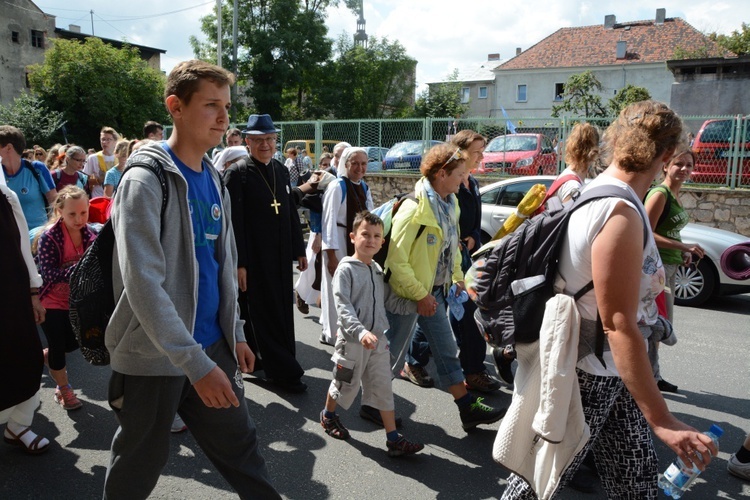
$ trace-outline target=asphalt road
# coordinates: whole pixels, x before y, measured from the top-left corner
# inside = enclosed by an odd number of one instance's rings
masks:
[[[328,437],[317,422],[330,378],[332,348],[319,344],[318,309],[313,307],[306,317],[296,311],[298,357],[306,371],[307,393],[299,395],[280,394],[257,378],[247,376],[246,395],[273,482],[284,497],[295,499],[389,498],[398,499],[475,499],[500,497],[508,473],[492,461],[491,450],[498,424],[481,427],[468,434],[461,429],[458,412],[449,395],[437,389],[423,389],[401,380],[394,380],[397,414],[405,419],[404,434],[427,445],[417,456],[395,459],[385,456],[385,432],[357,416],[358,403],[340,414],[353,435],[346,443]],[[726,462],[750,429],[750,295],[722,299],[705,309],[676,308],[677,346],[662,349],[662,372],[666,379],[680,386],[680,394],[666,396],[671,411],[698,429],[707,430],[712,423],[719,423],[725,431],[720,454],[698,480],[686,498],[750,498],[750,484],[727,475]],[[85,499],[101,497],[111,438],[117,426],[105,399],[109,369],[90,366],[76,353],[68,356],[71,380],[85,407],[70,413],[53,403],[53,383],[46,373],[42,381],[42,406],[35,419],[34,430],[55,441],[48,453],[32,457],[13,447],[0,443],[0,499]],[[173,435],[171,457],[151,497],[155,498],[215,499],[236,497],[231,489],[205,457],[189,433]],[[508,406],[511,392],[507,387],[487,397],[489,404]],[[661,470],[674,458],[666,447],[657,443]],[[584,495],[571,490],[563,493],[560,498],[605,498],[601,487],[596,494]],[[488,355],[487,365],[495,372]]]

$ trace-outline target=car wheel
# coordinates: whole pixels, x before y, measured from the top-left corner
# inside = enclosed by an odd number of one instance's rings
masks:
[[[675,296],[675,305],[696,307],[701,305],[711,298],[714,294],[717,279],[714,267],[708,259],[702,259],[697,266],[679,266],[676,272],[674,296]]]

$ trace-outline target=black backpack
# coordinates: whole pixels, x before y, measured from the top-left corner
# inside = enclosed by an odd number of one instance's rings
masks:
[[[102,366],[110,364],[110,356],[105,344],[105,331],[115,307],[115,301],[112,277],[112,265],[115,242],[115,236],[111,220],[106,220],[97,237],[78,262],[69,280],[70,288],[69,311],[70,321],[82,354],[89,363]],[[138,156],[133,158],[133,163],[127,166],[125,172],[131,168],[138,167],[146,168],[154,173],[161,185],[163,195],[161,209],[162,224],[168,199],[168,190],[166,178],[161,166],[148,156]]]
[[[570,215],[578,208],[593,200],[610,197],[626,199],[638,206],[640,202],[627,191],[612,185],[602,185],[587,190],[574,202],[555,212],[544,212],[523,223],[519,228],[491,250],[486,257],[475,262],[473,271],[476,276],[474,287],[476,305],[475,320],[486,341],[497,348],[516,343],[531,343],[538,340],[546,303],[555,293],[553,287],[558,268],[561,245],[566,234]],[[603,348],[603,330],[599,321],[595,354],[601,359]],[[514,293],[512,282],[529,279],[525,290]],[[572,296],[577,300],[593,288],[593,280]],[[644,222],[644,249],[648,238],[648,227]]]

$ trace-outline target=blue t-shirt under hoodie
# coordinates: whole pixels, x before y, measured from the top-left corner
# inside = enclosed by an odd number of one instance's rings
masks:
[[[164,142],[162,146],[170,155],[187,182],[188,186],[188,199],[194,235],[195,252],[199,270],[198,303],[195,326],[193,337],[205,349],[223,337],[219,319],[219,264],[216,257],[215,245],[221,230],[222,207],[220,194],[206,165],[202,162],[202,172],[196,172],[184,164]]]

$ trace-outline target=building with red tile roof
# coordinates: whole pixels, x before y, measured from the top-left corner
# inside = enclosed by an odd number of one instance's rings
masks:
[[[655,19],[618,23],[614,15],[607,15],[603,25],[561,28],[536,44],[495,68],[497,108],[504,107],[510,116],[525,117],[550,117],[553,105],[560,103],[565,81],[572,75],[591,70],[602,84],[602,100],[604,104],[619,90],[629,84],[647,88],[653,98],[669,104],[674,77],[667,67],[666,61],[674,59],[677,49],[689,51],[701,50],[707,57],[724,57],[732,55],[681,18],[665,18],[665,9],[657,9]]]

